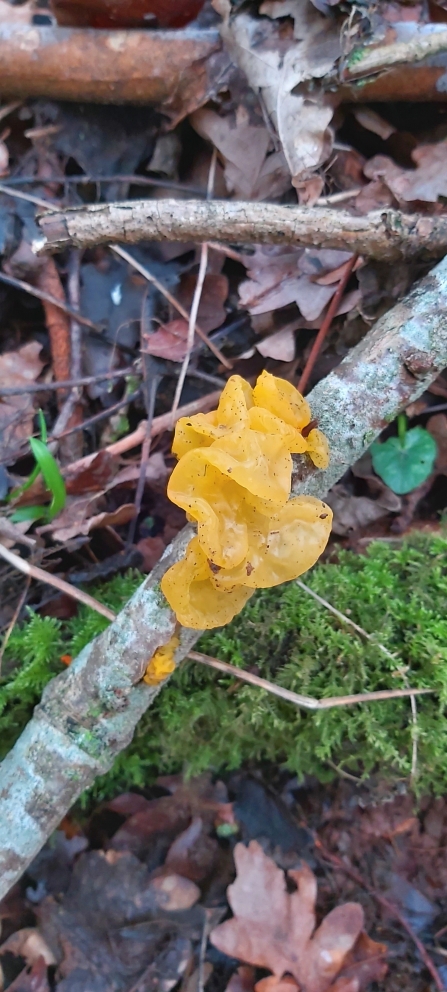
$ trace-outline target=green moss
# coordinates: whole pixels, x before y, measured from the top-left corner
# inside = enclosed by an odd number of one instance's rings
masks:
[[[369,642],[365,643],[295,584],[257,593],[234,623],[201,638],[200,649],[242,667],[247,667],[289,689],[318,698],[406,686],[406,678],[412,686],[434,688],[435,694],[418,698],[418,789],[442,793],[447,787],[447,724],[443,717],[447,694],[447,539],[417,535],[397,549],[382,543],[371,544],[365,557],[341,551],[337,564],[318,565],[306,578],[308,585],[397,654],[395,663]],[[120,789],[146,785],[154,774],[184,769],[193,774],[207,768],[236,768],[244,762],[271,761],[284,764],[300,776],[310,772],[323,780],[333,776],[333,764],[363,776],[376,769],[391,781],[410,778],[413,728],[408,698],[312,712],[303,711],[284,701],[191,662],[183,664],[140,723],[131,746],[116,760],[114,768],[94,786],[97,799]],[[62,667],[58,660],[61,653],[75,654],[108,624],[102,617],[82,608],[77,618],[62,626],[56,621],[34,617],[12,636],[4,659],[10,670],[0,684],[0,741],[3,755],[21,731],[46,681]],[[93,592],[116,611],[142,579],[132,572]]]

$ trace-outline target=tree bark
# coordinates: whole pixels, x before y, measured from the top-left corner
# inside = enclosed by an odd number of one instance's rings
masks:
[[[182,556],[192,530],[188,527],[175,540],[159,564],[110,627],[83,650],[68,670],[49,683],[30,723],[0,767],[0,898],[12,887],[77,797],[111,766],[118,753],[130,742],[137,722],[159,692],[141,682],[147,664],[157,647],[169,640],[175,628],[175,618],[159,590],[162,573]],[[416,399],[447,364],[447,257],[401,302],[380,319],[364,339],[325,380],[319,383],[309,396],[312,412],[329,439],[332,463],[326,472],[311,471],[303,459],[296,458],[292,492],[323,496],[351,464],[364,453],[385,424],[391,421],[404,406]],[[176,660],[181,662],[200,634],[183,628]]]
[[[340,249],[387,261],[394,261],[404,256],[419,255],[423,258],[437,258],[445,252],[447,245],[447,216],[433,216],[406,215],[398,211],[389,209],[372,212],[366,215],[354,215],[346,211],[323,207],[306,208],[257,202],[212,201],[162,199],[158,200],[136,200],[90,206],[46,213],[37,218],[43,236],[33,246],[37,253],[62,250],[72,246],[83,248],[118,241],[122,244],[135,244],[142,241],[202,241],[213,240],[235,243],[298,244],[314,247]]]

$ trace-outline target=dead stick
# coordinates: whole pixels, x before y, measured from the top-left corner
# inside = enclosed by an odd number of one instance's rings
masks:
[[[351,274],[358,259],[358,255],[353,255],[351,259],[347,262],[343,274],[328,308],[314,342],[298,384],[299,391],[304,394],[316,361],[320,352],[325,339],[330,329],[339,306],[345,289]]]
[[[115,614],[107,607],[89,595],[66,582],[57,576],[43,570],[17,555],[0,543],[0,557],[27,576],[50,585],[72,598],[93,609],[110,620],[115,620]]]
[[[354,215],[344,210],[336,211],[327,207],[310,208],[254,202],[180,200],[165,199],[161,200],[137,200],[87,206],[43,214],[37,219],[43,236],[32,245],[37,254],[65,249],[72,246],[85,248],[118,240],[122,244],[135,244],[144,240],[212,242],[218,236],[220,242],[242,243],[292,244],[349,251],[387,261],[393,261],[406,256],[438,257],[445,253],[447,246],[447,215],[432,217],[406,214],[392,209],[371,212],[366,215]]]

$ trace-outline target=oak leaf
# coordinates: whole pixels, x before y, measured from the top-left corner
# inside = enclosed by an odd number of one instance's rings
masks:
[[[385,946],[366,939],[365,956],[369,965],[365,969],[362,954],[356,954],[356,948],[362,947],[364,912],[359,903],[347,903],[332,910],[316,929],[315,907],[317,894],[317,880],[308,865],[288,872],[288,879],[296,884],[297,890],[289,893],[285,873],[267,856],[255,840],[247,847],[238,843],[234,854],[237,872],[236,880],[228,889],[228,898],[234,917],[215,928],[210,938],[216,948],[227,955],[273,972],[272,978],[262,979],[256,987],[257,992],[285,992],[283,975],[293,976],[300,992],[325,992],[330,988],[345,992],[356,992],[365,987],[364,974],[368,982],[383,975]],[[345,980],[341,973],[348,966],[349,976]],[[295,983],[288,981],[293,991]]]

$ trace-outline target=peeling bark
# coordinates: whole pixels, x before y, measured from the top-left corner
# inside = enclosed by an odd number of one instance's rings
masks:
[[[168,641],[175,629],[175,618],[159,590],[161,575],[182,556],[192,530],[187,527],[170,546],[164,557],[111,626],[83,650],[68,670],[50,682],[27,728],[0,767],[0,899],[17,880],[77,797],[111,766],[118,753],[130,742],[136,725],[159,691],[140,682],[148,661],[158,646]],[[292,493],[308,493],[322,497],[352,463],[363,454],[383,427],[406,405],[417,398],[447,364],[447,262],[446,258],[401,302],[381,318],[365,338],[324,381],[318,384],[309,396],[312,412],[329,438],[332,464],[326,472],[311,470],[297,457]],[[176,661],[182,661],[200,634],[183,628]]]
[[[426,258],[437,258],[445,252],[447,245],[447,216],[432,216],[406,215],[396,210],[386,209],[357,216],[346,211],[322,207],[310,208],[255,202],[181,200],[165,199],[161,200],[136,200],[90,206],[46,213],[37,218],[43,237],[32,246],[37,253],[61,250],[71,246],[82,248],[118,241],[122,244],[135,244],[144,240],[163,241],[202,241],[213,240],[235,243],[300,244],[313,247],[340,249],[388,261],[416,254]]]

